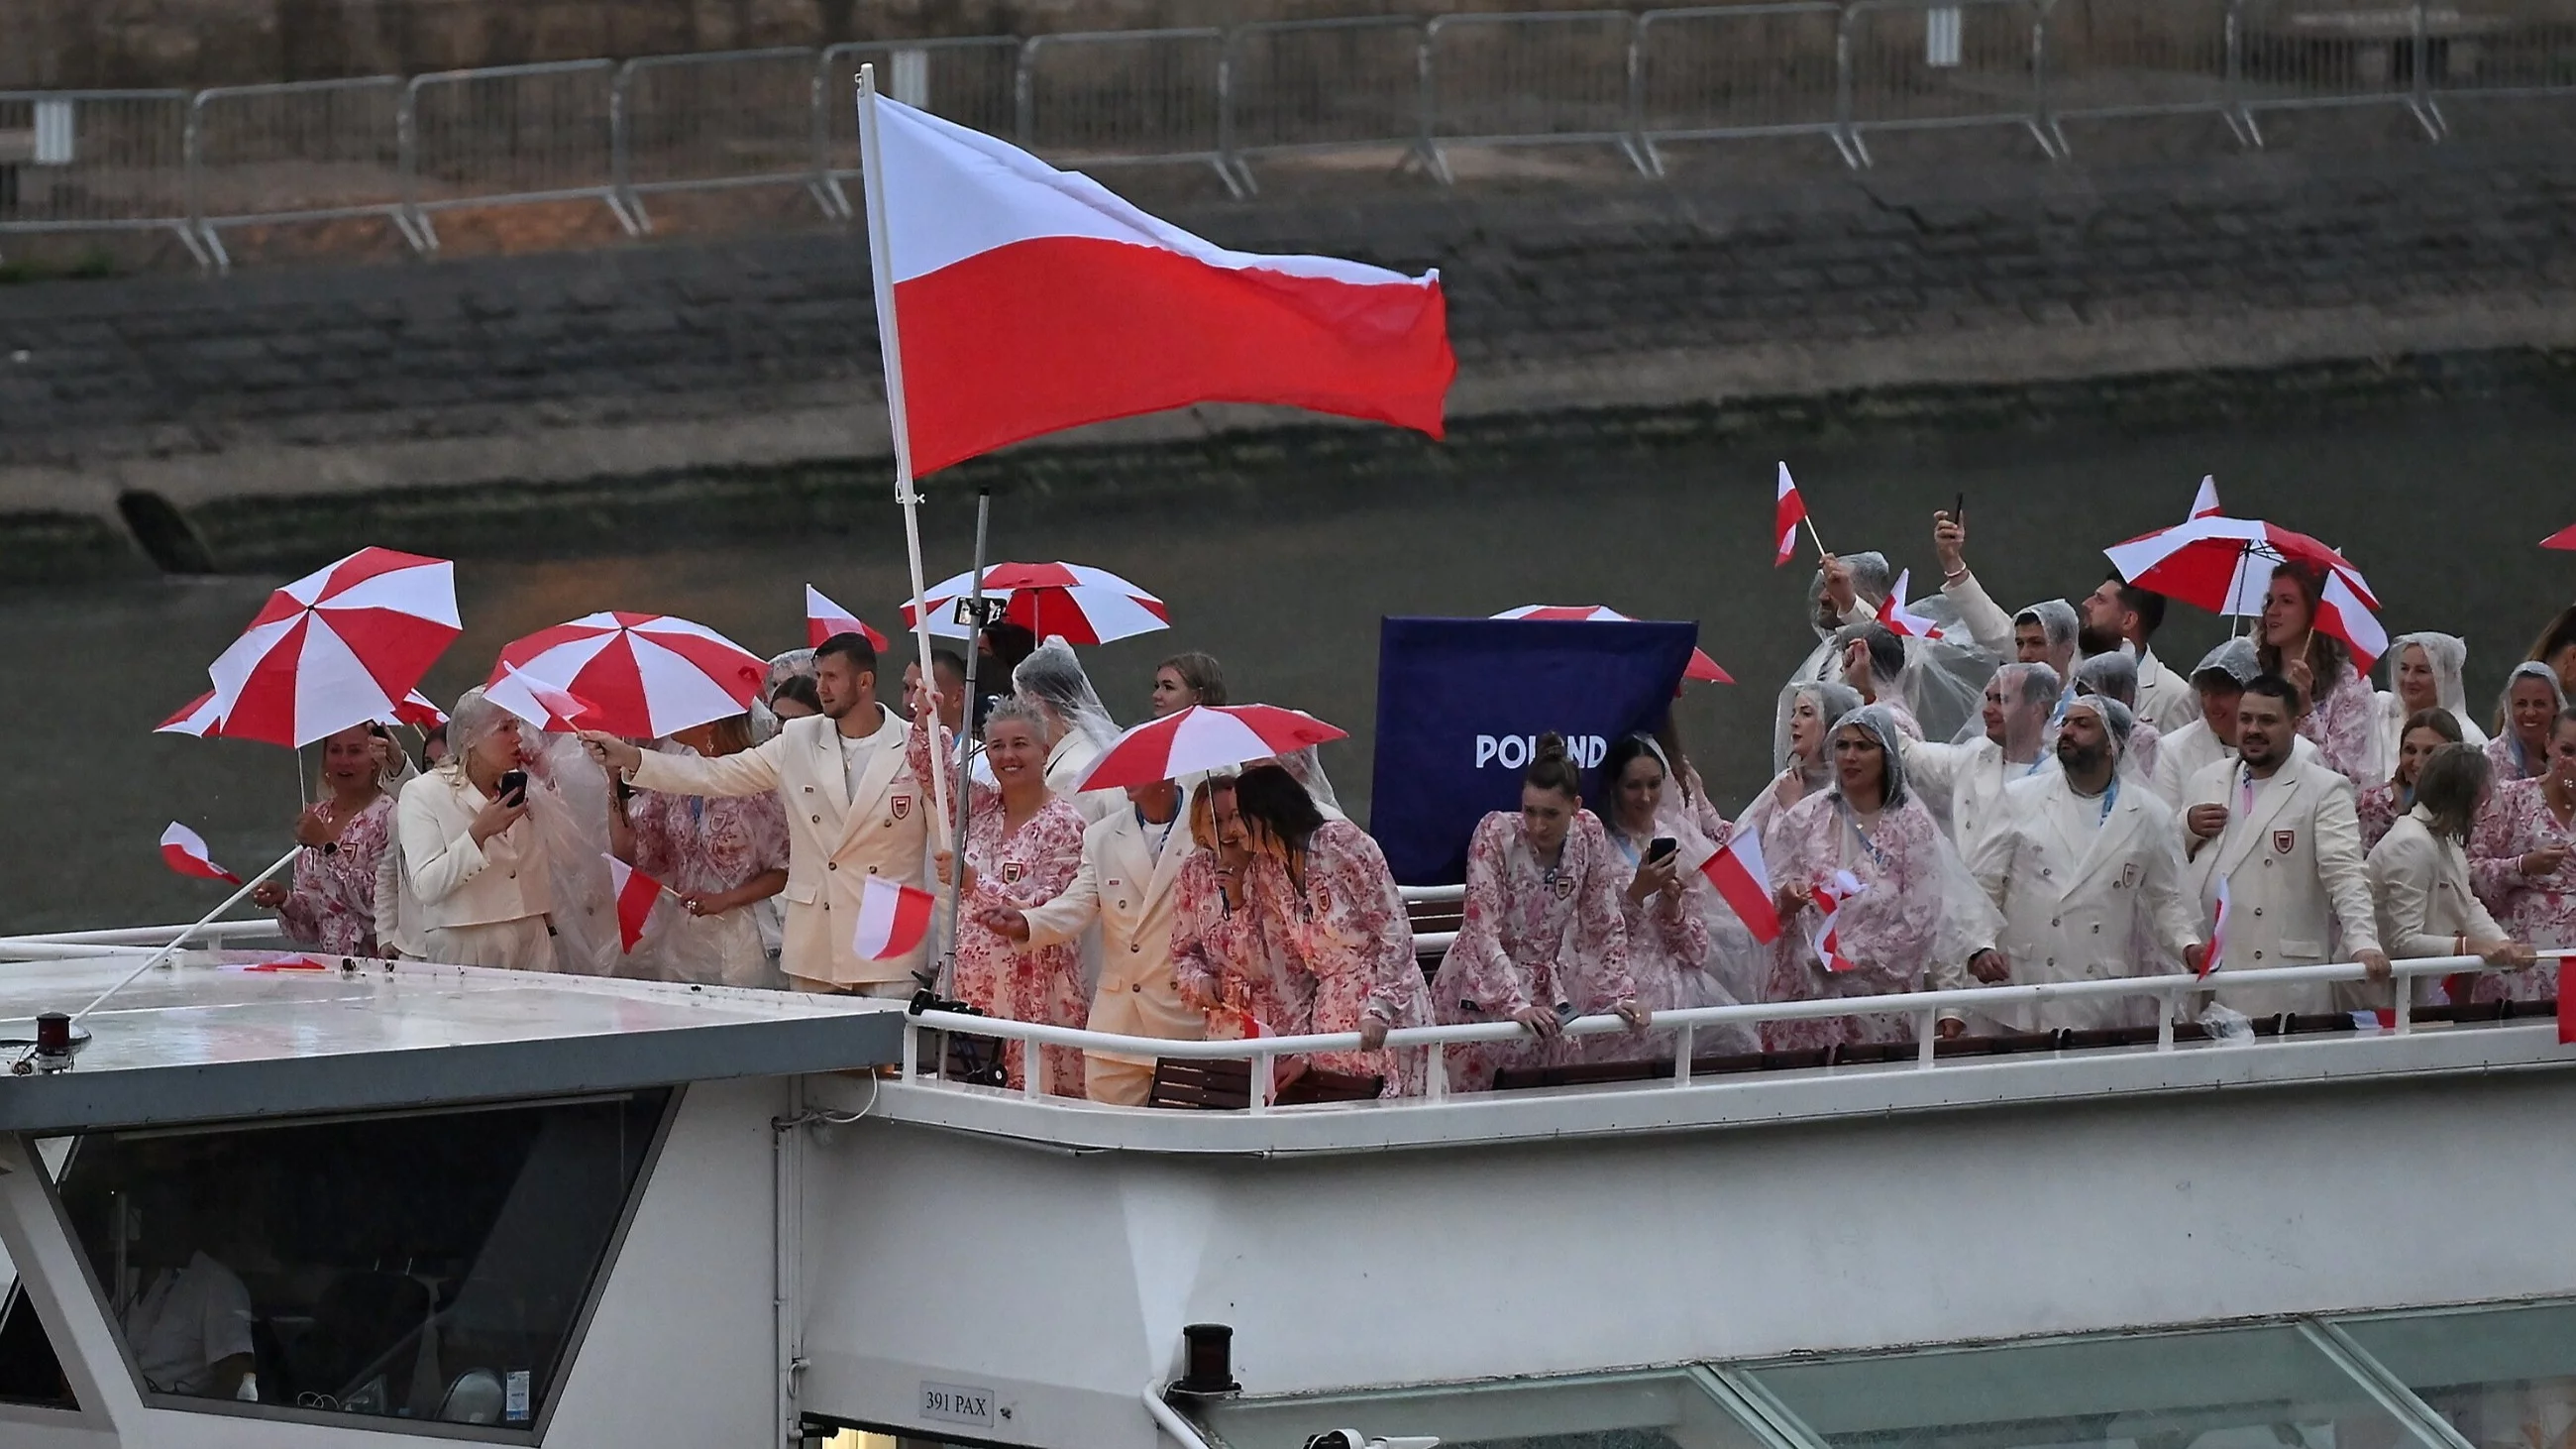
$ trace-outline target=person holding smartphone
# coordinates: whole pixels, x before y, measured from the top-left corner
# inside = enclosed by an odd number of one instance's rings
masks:
[[[1722,819],[1716,821],[1714,840],[1675,782],[1660,744],[1639,733],[1611,742],[1603,759],[1601,816],[1614,857],[1630,874],[1618,897],[1627,941],[1627,962],[1640,1006],[1651,1012],[1741,1003],[1720,980],[1711,920],[1714,892],[1695,867],[1722,846],[1732,832]],[[1588,1038],[1591,1060],[1630,1060],[1667,1056],[1673,1048],[1673,1031],[1658,1031],[1641,1038],[1619,1035]],[[1694,1050],[1716,1053],[1759,1050],[1758,1040],[1749,1029],[1702,1027],[1694,1038]]]
[[[485,697],[478,687],[461,697],[449,723],[450,755],[442,764],[404,786],[397,814],[405,875],[420,916],[416,934],[423,958],[441,963],[549,971],[558,969],[549,921],[551,888],[537,828],[531,821],[522,721]]]

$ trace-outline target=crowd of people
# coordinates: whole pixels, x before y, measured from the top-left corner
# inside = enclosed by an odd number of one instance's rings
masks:
[[[2178,673],[2154,653],[2166,601],[2113,575],[2083,597],[2000,607],[1967,564],[1964,522],[1936,513],[1931,544],[1942,587],[1916,607],[1937,637],[1879,623],[1891,569],[1879,554],[1823,558],[1809,596],[1819,644],[1781,694],[1772,779],[1730,820],[1715,804],[1672,724],[1612,743],[1593,786],[1552,735],[1538,740],[1513,809],[1474,827],[1455,939],[1426,973],[1400,892],[1372,836],[1346,819],[1313,752],[1119,790],[1076,788],[1119,729],[1070,646],[1004,622],[977,636],[979,698],[967,699],[967,659],[947,649],[889,682],[868,639],[847,633],[776,659],[752,709],[660,741],[542,732],[472,690],[416,761],[378,725],[330,737],[291,880],[258,891],[291,938],[328,952],[910,999],[929,985],[990,1016],[1162,1040],[1356,1032],[1356,1050],[1281,1059],[1275,1086],[1334,1073],[1395,1097],[1425,1090],[1428,1053],[1386,1047],[1388,1031],[1433,1023],[1516,1023],[1518,1034],[1445,1052],[1449,1089],[1480,1090],[1527,1069],[1668,1056],[1675,1043],[1657,1013],[1738,1002],[1854,1001],[1852,1012],[1696,1032],[1697,1051],[1779,1051],[1912,1042],[1917,1019],[1861,1004],[1893,993],[2202,971],[2228,901],[2220,967],[2178,1009],[2264,1016],[2386,1008],[2391,959],[2474,956],[2505,970],[2414,980],[2416,1005],[2554,996],[2535,953],[2576,946],[2576,607],[2549,622],[2483,728],[2465,703],[2463,642],[2434,632],[2393,639],[2381,689],[2317,623],[2324,579],[2296,561],[2273,566],[2258,626]],[[956,909],[952,967],[943,979],[925,947],[884,960],[861,955],[853,931],[874,876],[935,889]],[[1152,1056],[1010,1047],[1003,1075],[1062,1096],[1141,1105],[1153,1086]],[[2137,994],[1938,1012],[1942,1036],[2154,1025],[2157,998]],[[1781,929],[1762,941],[1700,868],[1748,832],[1759,844]],[[1187,652],[1161,662],[1146,693],[1153,716],[1228,700],[1218,660]],[[621,942],[607,863],[613,855],[666,888],[640,942]],[[2244,971],[2340,960],[2362,962],[2370,979],[2334,986],[2235,985]],[[962,860],[933,803],[963,801]],[[1566,1021],[1608,1015],[1627,1029],[1573,1037]]]

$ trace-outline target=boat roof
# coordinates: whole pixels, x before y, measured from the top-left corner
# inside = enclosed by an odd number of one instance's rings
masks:
[[[901,1002],[424,964],[329,959],[317,970],[289,952],[186,952],[172,965],[147,971],[79,1024],[87,1035],[69,1072],[0,1076],[0,1131],[47,1133],[569,1095],[710,1080],[872,1068],[899,1056]],[[136,953],[0,966],[0,1041],[27,1042],[39,1012],[77,1011],[143,962]],[[12,1063],[28,1049],[1,1048]]]

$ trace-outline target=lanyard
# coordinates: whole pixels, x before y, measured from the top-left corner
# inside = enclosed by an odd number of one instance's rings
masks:
[[[2100,798],[2101,802],[2099,818],[2096,825],[2106,823],[2117,801],[2120,783],[2115,771]],[[2068,786],[2072,790],[2072,781]]]
[[[1835,806],[1842,822],[1854,840],[1873,863],[1883,871],[1888,867],[1885,855],[1868,837],[1861,829],[1846,800],[1838,792],[1834,797]]]
[[[1177,812],[1172,820],[1161,823],[1159,827],[1147,820],[1141,806],[1136,806],[1135,812],[1140,831],[1150,839],[1149,853],[1155,861],[1159,862],[1179,818]]]

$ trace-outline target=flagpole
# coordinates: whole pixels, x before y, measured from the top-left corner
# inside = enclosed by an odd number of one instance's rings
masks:
[[[170,941],[121,980],[98,996],[71,1017],[74,1026],[134,981],[178,952],[190,937],[228,912],[281,870],[293,864],[304,848],[299,843],[269,867],[240,885],[237,891],[196,922],[172,937]]]
[[[898,502],[902,507],[910,572],[919,671],[925,689],[935,690],[924,570],[917,511],[920,498],[914,485],[898,325],[885,209],[873,62],[859,67],[857,101],[861,148],[863,200],[868,230],[873,287],[888,410],[892,428]],[[932,771],[933,819],[943,827],[950,821],[947,760],[938,758]],[[935,707],[930,732],[936,757],[946,755],[938,745]]]

